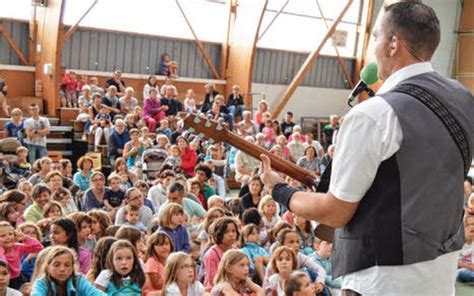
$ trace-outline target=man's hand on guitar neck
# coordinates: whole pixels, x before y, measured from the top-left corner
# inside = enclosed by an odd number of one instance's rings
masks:
[[[271,166],[271,162],[267,155],[261,154],[260,157],[262,161],[262,164],[260,168],[260,176],[263,182],[270,192],[272,191],[274,186],[279,183],[283,183],[284,181],[280,175],[276,172],[272,170]]]

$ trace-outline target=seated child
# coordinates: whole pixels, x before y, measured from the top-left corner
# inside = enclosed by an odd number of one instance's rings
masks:
[[[157,133],[161,133],[167,136],[168,137],[170,137],[172,133],[171,129],[169,127],[169,123],[167,119],[164,119],[160,121],[160,126],[156,131]]]
[[[171,145],[169,149],[169,156],[165,159],[164,163],[169,164],[173,169],[173,171],[177,172],[181,169],[180,168],[182,161],[182,159],[180,153],[179,147],[175,144],[173,145]]]
[[[169,203],[164,207],[159,220],[159,227],[158,231],[162,231],[168,234],[171,238],[176,251],[182,251],[190,254],[190,240],[188,231],[184,225],[183,227],[184,217],[185,214],[182,206],[178,204],[174,203]]]
[[[178,68],[178,64],[176,61],[172,61],[170,56],[168,53],[165,53],[161,56],[161,60],[159,64],[159,75],[163,75],[174,78],[178,78],[177,72]]]
[[[285,282],[297,268],[298,261],[296,253],[288,247],[280,246],[275,251],[272,255],[271,260],[272,272],[274,273],[265,281],[264,288],[266,295],[285,296],[284,289],[284,284]]]
[[[314,289],[309,278],[306,273],[300,272],[295,272],[285,281],[284,285],[285,295],[288,296],[311,296],[315,295]]]
[[[23,295],[20,291],[7,287],[9,286],[10,278],[10,272],[8,268],[8,264],[4,261],[0,259],[0,273],[4,279],[0,281],[0,291],[1,295],[12,296],[19,296]]]
[[[140,212],[139,208],[131,206],[132,205],[127,205],[124,212],[125,222],[121,225],[126,226],[133,227],[143,232],[146,232],[147,228],[146,227],[143,223],[138,220]]]
[[[341,277],[334,279],[332,277],[332,266],[330,260],[332,253],[332,243],[316,238],[315,237],[313,246],[315,251],[310,257],[312,260],[324,268],[326,272],[326,276],[325,285],[330,288],[335,289],[341,289]]]
[[[250,268],[251,274],[256,272],[259,281],[255,281],[262,283],[264,279],[265,275],[265,265],[269,263],[269,258],[268,254],[259,244],[259,238],[260,230],[258,226],[254,224],[248,224],[242,229],[241,244],[241,251],[245,253],[249,257],[250,263]]]
[[[0,259],[7,262],[11,277],[10,286],[15,289],[19,289],[23,283],[23,279],[20,275],[21,263],[21,259],[24,254],[36,253],[42,250],[43,247],[39,241],[20,232],[16,232],[12,226],[7,221],[2,221],[0,224],[0,237],[5,238],[0,241]],[[19,243],[16,241],[21,241],[24,243]],[[4,239],[9,238],[11,239]]]
[[[31,173],[31,165],[28,161],[27,156],[28,158],[28,149],[25,147],[21,146],[16,149],[17,160],[12,164],[12,173],[24,176],[25,177],[29,176]]]
[[[125,204],[125,192],[121,189],[121,185],[122,179],[119,175],[115,174],[111,174],[108,178],[108,182],[110,190],[106,190],[104,194],[104,208],[111,211],[114,210],[119,210],[117,209]]]

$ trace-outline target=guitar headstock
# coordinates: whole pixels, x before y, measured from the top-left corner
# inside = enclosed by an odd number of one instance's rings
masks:
[[[223,124],[218,123],[217,121],[208,119],[205,115],[200,115],[192,113],[181,112],[177,115],[183,120],[184,125],[184,129],[188,130],[191,133],[197,135],[200,139],[205,139],[211,144],[224,141],[227,133],[226,128]]]

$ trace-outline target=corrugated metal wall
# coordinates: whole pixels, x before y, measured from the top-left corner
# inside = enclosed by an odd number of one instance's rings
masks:
[[[120,69],[127,73],[151,74],[157,72],[161,54],[168,52],[174,60],[178,61],[180,65],[178,74],[183,77],[208,78],[214,78],[210,69],[193,41],[167,39],[159,37],[145,36],[121,33],[78,29],[66,43],[63,48],[62,65],[67,68],[110,72],[116,69]],[[217,69],[220,69],[221,51],[221,45],[205,43],[204,46]]]
[[[0,20],[0,23],[4,28],[10,35],[20,49],[27,60],[29,55],[28,52],[28,42],[29,26],[27,23],[19,22],[13,22],[4,20]],[[19,65],[23,65],[16,54],[0,32],[0,64]]]
[[[281,84],[285,85],[290,83],[298,71],[308,55],[298,53],[266,49],[257,49],[257,53],[253,70],[253,82],[259,83],[276,84]],[[319,57],[309,73],[306,76],[301,85],[306,86],[332,88],[347,88],[344,75],[336,57]],[[344,59],[349,72],[352,76],[354,69],[354,59]]]

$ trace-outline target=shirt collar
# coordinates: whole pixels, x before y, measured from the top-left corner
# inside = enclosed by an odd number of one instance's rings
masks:
[[[422,63],[417,63],[409,65],[397,71],[388,77],[382,85],[377,92],[377,95],[385,93],[389,91],[397,85],[402,81],[414,76],[433,71],[432,65],[428,62],[420,62]]]

